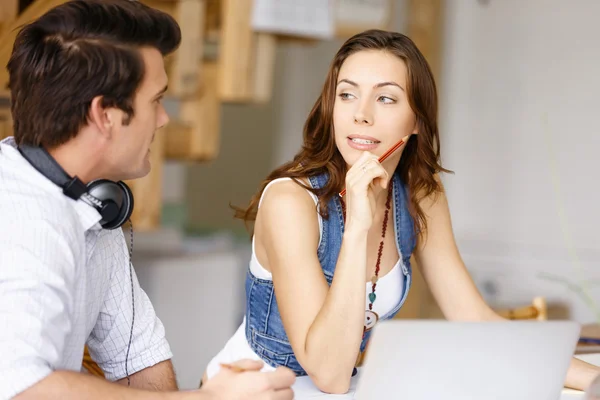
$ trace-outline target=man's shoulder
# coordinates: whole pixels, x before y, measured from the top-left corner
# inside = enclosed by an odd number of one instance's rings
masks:
[[[99,231],[96,241],[100,245],[111,248],[113,250],[128,250],[127,244],[130,239],[125,237],[124,233],[122,229],[115,229],[111,230],[107,229],[103,229]]]
[[[62,193],[61,189],[45,178],[31,166],[27,162],[16,149],[2,142],[0,146],[0,215],[3,223],[22,221],[32,221],[41,220],[55,224],[64,226],[76,221],[73,208],[69,206],[68,198]]]

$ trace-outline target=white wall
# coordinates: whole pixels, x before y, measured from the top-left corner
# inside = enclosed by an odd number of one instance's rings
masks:
[[[600,276],[600,213],[597,208],[600,200],[597,171],[597,152],[600,147],[598,114],[600,86],[600,47],[597,42],[600,37],[600,2],[591,0],[567,2],[559,0],[492,0],[486,5],[476,1],[448,1],[442,77],[442,102],[443,162],[457,174],[445,179],[451,206],[455,233],[467,264],[480,284],[487,280],[495,283],[498,293],[487,298],[500,302],[528,301],[531,296],[542,294],[572,304],[572,318],[584,321],[592,319],[589,309],[562,285],[538,279],[538,273],[548,271],[576,280],[576,265],[569,253],[565,232],[569,234],[589,278]]]
[[[586,270],[583,276],[595,279],[600,278],[600,242],[597,228],[600,224],[600,213],[594,208],[600,198],[594,166],[596,149],[600,148],[600,133],[595,117],[598,112],[600,87],[600,47],[597,42],[600,37],[600,2],[587,0],[565,3],[559,0],[494,0],[488,1],[447,1],[442,75],[439,82],[441,109],[442,154],[444,165],[457,173],[444,178],[450,202],[454,229],[465,262],[489,303],[523,305],[539,294],[570,307],[570,317],[582,321],[592,320],[593,314],[580,297],[563,284],[540,278],[545,272],[560,275],[576,283],[580,281],[579,264]],[[289,160],[299,149],[304,121],[320,90],[330,61],[341,42],[337,41],[310,47],[290,45],[279,48],[281,67],[275,88],[276,130],[273,166]],[[398,3],[394,13],[395,29],[403,32],[405,24],[403,1]],[[577,249],[568,252],[568,237]],[[600,302],[600,291],[594,293]]]
[[[600,87],[600,47],[597,42],[600,37],[600,1],[583,0],[566,3],[559,0],[491,0],[486,7],[476,0],[447,1],[444,66],[440,83],[443,164],[457,173],[445,178],[455,231],[463,257],[480,288],[494,287],[483,294],[493,303],[523,303],[540,294],[572,306],[571,317],[586,322],[593,317],[588,307],[564,286],[538,278],[545,270],[576,280],[576,272],[562,234],[557,204],[564,203],[564,213],[580,259],[589,276],[599,280],[600,242],[599,238],[600,214],[595,207],[600,197],[595,161],[600,142],[597,121]],[[176,365],[183,388],[195,387],[207,360],[219,350],[238,323],[243,304],[243,273],[247,263],[247,250],[239,256],[226,249],[220,256],[201,256],[195,260],[180,259],[179,263],[165,262],[148,257],[136,265],[140,280],[164,320],[174,348]],[[272,137],[272,159],[260,163],[275,166],[290,159],[299,149],[304,121],[321,88],[331,59],[341,43],[337,41],[313,46],[285,44],[278,49],[277,79],[274,90],[272,124],[262,123],[253,128],[276,130],[260,138]],[[396,30],[404,31],[404,1],[399,1],[394,16]],[[217,309],[208,306],[223,293],[228,295]],[[547,144],[552,145],[556,155],[556,164],[552,163]],[[181,168],[172,167],[165,174],[183,174]],[[559,180],[560,191],[554,192],[553,179]],[[205,207],[208,199],[189,206]],[[196,168],[195,173],[218,173]]]
[[[152,234],[137,234],[135,241],[134,265],[140,284],[152,302],[156,312],[163,323],[173,354],[173,361],[180,389],[197,389],[207,364],[218,352],[239,326],[243,317],[245,267],[248,266],[247,249],[236,248],[230,237],[222,235],[200,239],[182,239],[177,233],[169,231]]]

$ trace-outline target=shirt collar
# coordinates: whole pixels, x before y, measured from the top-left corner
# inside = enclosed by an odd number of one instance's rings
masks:
[[[98,210],[94,207],[81,200],[74,201],[70,199],[68,199],[74,202],[74,206],[77,213],[79,217],[83,227],[85,231],[92,230],[101,230],[102,228],[100,222],[102,219],[101,215]]]
[[[36,184],[42,185],[57,196],[62,196],[72,204],[78,216],[84,230],[84,231],[93,230],[98,230],[102,229],[100,222],[102,219],[101,215],[97,209],[80,199],[76,200],[69,198],[63,193],[61,188],[57,186],[44,176],[32,166],[27,161],[19,152],[13,137],[8,137],[0,142],[3,146],[2,149],[10,153],[11,158],[20,160],[23,163],[30,168],[31,176],[32,181]]]

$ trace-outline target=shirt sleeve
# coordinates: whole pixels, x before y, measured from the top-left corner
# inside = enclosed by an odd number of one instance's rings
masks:
[[[60,232],[48,221],[28,221],[10,222],[5,220],[0,231],[0,338],[0,399],[11,398],[37,383],[50,374],[59,363],[64,351],[66,339],[72,328],[73,292],[75,279],[75,258],[73,249],[69,244],[69,238]]]
[[[105,373],[105,377],[110,380],[117,380],[171,358],[172,354],[170,347],[166,339],[164,326],[156,314],[148,297],[139,284],[135,271],[129,262],[129,252],[121,230],[104,231],[100,239],[105,246],[109,246],[113,255],[111,282],[108,290],[97,322],[87,343],[92,357]],[[127,357],[127,369],[124,363]],[[134,295],[132,300],[132,289]]]

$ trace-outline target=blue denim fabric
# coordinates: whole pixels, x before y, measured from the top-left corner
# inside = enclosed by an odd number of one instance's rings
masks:
[[[246,296],[246,338],[252,350],[268,364],[274,367],[285,366],[291,369],[299,376],[307,375],[295,356],[283,326],[275,295],[272,281],[256,278],[248,268],[245,284]],[[396,314],[404,303],[411,285],[411,271],[410,258],[416,243],[413,227],[413,221],[408,208],[409,200],[406,186],[396,172],[393,177],[395,234],[398,251],[402,259],[402,276],[404,280],[404,290],[398,301],[397,305],[386,315],[380,316],[380,320],[390,319]],[[338,196],[334,196],[328,204],[329,218],[323,220],[321,241],[317,251],[318,257],[328,284],[331,285],[341,245],[344,228],[344,223],[341,203]],[[322,188],[327,182],[328,176],[323,175],[309,178],[313,188]],[[372,332],[368,330],[361,344],[361,351],[364,350]]]

